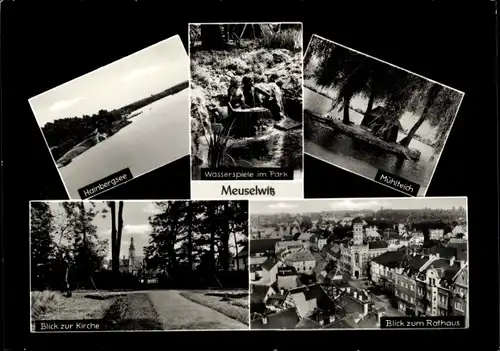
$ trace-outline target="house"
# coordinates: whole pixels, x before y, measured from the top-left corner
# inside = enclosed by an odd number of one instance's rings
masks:
[[[250,271],[251,279],[255,284],[266,285],[274,284],[276,281],[278,266],[279,261],[275,257],[270,257],[263,262],[259,265],[255,265],[251,267],[251,273]]]
[[[303,251],[299,251],[291,254],[286,258],[285,263],[288,266],[293,266],[299,274],[302,273],[308,274],[312,274],[313,270],[316,265],[316,259],[310,251],[305,250]]]
[[[316,309],[320,310],[325,319],[330,317],[330,316],[335,314],[335,304],[333,301],[321,286],[319,283],[309,285],[305,285],[288,291],[286,298],[289,304],[295,306],[297,312],[301,318],[306,317]]]
[[[123,273],[130,273],[136,275],[145,267],[145,260],[144,256],[135,256],[135,250],[134,239],[132,236],[130,239],[128,258],[124,257],[120,260],[119,271]],[[108,269],[112,269],[110,264]]]
[[[250,287],[250,301],[252,305],[264,304],[267,302],[268,298],[274,294],[276,294],[276,292],[271,286],[263,285],[251,284]]]
[[[403,259],[406,255],[406,251],[388,251],[372,259],[370,263],[370,278],[372,283],[380,287],[384,290],[391,292],[395,291],[394,290],[395,274],[395,268],[399,266]]]
[[[457,225],[452,231],[452,237],[456,237],[459,234],[461,234],[466,238],[467,231],[466,231],[465,227],[461,225]]]
[[[368,315],[369,311],[369,308],[372,303],[371,298],[369,294],[363,290],[351,288],[346,288],[340,296],[335,299],[336,308],[340,310],[340,314],[345,316],[349,315],[352,316],[356,324]]]
[[[307,245],[311,242],[311,238],[314,236],[315,237],[312,231],[305,231],[307,232],[302,232],[299,236],[297,240],[302,242],[303,243]]]
[[[327,244],[327,239],[325,238],[318,238],[316,243],[318,250],[322,250]]]
[[[289,253],[293,253],[304,249],[305,247],[304,243],[300,241],[278,241],[280,242],[276,242],[274,250],[276,254],[277,253],[284,249],[288,249]]]
[[[281,241],[281,239],[279,238],[272,238],[270,239],[256,239],[250,240],[250,255],[253,257],[262,256],[266,256],[268,257],[274,254],[275,250],[275,245],[276,243]]]
[[[298,275],[295,267],[291,266],[284,266],[278,268],[277,279],[277,285],[280,292],[282,294],[291,289],[298,287]]]
[[[294,329],[297,324],[299,323],[300,319],[295,309],[293,308],[288,308],[288,309],[281,311],[275,313],[267,314],[251,321],[251,329]]]
[[[232,258],[231,262],[231,266],[232,270],[248,270],[248,249],[244,248],[235,256]]]

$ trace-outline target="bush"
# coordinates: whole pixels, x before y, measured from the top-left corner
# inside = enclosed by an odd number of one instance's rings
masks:
[[[56,308],[59,302],[60,295],[53,291],[45,290],[43,291],[35,291],[31,292],[31,309],[33,318],[37,318],[51,311]]]
[[[293,51],[297,51],[302,49],[302,35],[301,31],[294,29],[281,30],[281,31],[277,33],[263,32],[263,35],[261,39],[261,45],[266,48],[271,49],[287,49]]]

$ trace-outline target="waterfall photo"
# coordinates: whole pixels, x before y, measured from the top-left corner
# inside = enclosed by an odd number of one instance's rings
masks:
[[[345,170],[375,181],[412,196],[425,196],[463,98],[464,93],[313,34],[304,57],[304,125],[305,152],[316,158]]]
[[[244,23],[240,24],[190,24],[191,104],[191,140],[192,180],[204,179],[201,174],[204,169],[254,169],[265,168],[284,169],[293,174],[293,179],[302,179],[302,25],[298,23]]]

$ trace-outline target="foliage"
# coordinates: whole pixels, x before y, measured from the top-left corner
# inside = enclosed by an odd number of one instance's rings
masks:
[[[187,88],[190,84],[186,81],[169,88],[157,94],[153,95],[117,109],[109,111],[103,109],[92,115],[87,115],[63,118],[47,123],[42,127],[42,131],[54,157],[56,160],[77,145],[96,134],[97,130],[103,130],[110,134],[114,133],[116,123],[123,120],[131,112],[150,104],[155,101],[178,92]]]
[[[260,40],[260,45],[265,48],[272,49],[286,49],[292,51],[297,51],[302,49],[302,31],[299,29],[287,29],[276,32],[264,32],[262,37]]]
[[[401,141],[402,145],[407,146],[425,120],[429,125],[437,128],[437,149],[441,149],[462,97],[462,94],[418,76],[364,55],[350,50],[313,35],[303,62],[309,75],[319,87],[337,90],[337,95],[332,108],[344,109],[344,123],[350,123],[349,114],[350,102],[355,96],[360,95],[368,98],[368,105],[365,114],[370,112],[375,103],[384,105],[391,113],[380,129],[376,130],[375,134],[381,136],[388,129],[393,127],[406,110],[421,116],[405,138]],[[311,67],[313,59],[318,63],[315,67]]]
[[[48,203],[34,201],[31,205],[31,224],[32,265],[31,278],[32,288],[40,290],[46,288],[60,288],[64,286],[65,275],[69,277],[69,283],[72,287],[79,286],[91,287],[90,278],[93,273],[101,268],[107,249],[107,241],[99,238],[93,221],[99,212],[95,207],[95,203],[73,202],[64,202],[59,204],[59,211],[50,208]],[[74,258],[68,261],[68,257]]]
[[[158,269],[172,278],[186,281],[195,274],[203,279],[211,279],[218,271],[228,272],[230,268],[231,247],[236,255],[246,244],[248,234],[246,229],[248,208],[247,203],[240,201],[167,201],[155,203],[160,213],[150,217],[150,223],[153,229],[149,244],[145,249],[146,260],[149,268]],[[236,240],[236,245],[230,244]]]

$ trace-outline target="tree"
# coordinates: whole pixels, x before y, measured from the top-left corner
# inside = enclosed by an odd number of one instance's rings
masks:
[[[223,38],[222,31],[220,25],[216,24],[204,24],[200,26],[200,37],[203,48],[215,50],[219,49],[223,49],[227,46]]]
[[[441,84],[433,83],[429,90],[428,90],[426,103],[422,113],[421,113],[420,117],[415,124],[411,129],[407,135],[407,136],[403,138],[400,142],[401,145],[408,147],[415,134],[422,124],[428,118],[429,112],[431,108],[435,102],[440,92],[443,88]]]
[[[32,202],[30,210],[31,250],[31,256],[30,260],[31,266],[31,275],[32,287],[39,289],[44,289],[46,285],[51,279],[52,266],[55,246],[53,240],[52,233],[54,229],[54,217],[48,204],[44,202]]]
[[[123,227],[123,208],[124,204],[123,201],[119,201],[118,206],[118,211],[116,210],[116,201],[108,201],[107,204],[109,211],[105,209],[103,211],[103,217],[105,218],[108,213],[110,213],[111,223],[111,262],[112,272],[115,278],[119,276],[120,270],[120,257],[121,243]]]

